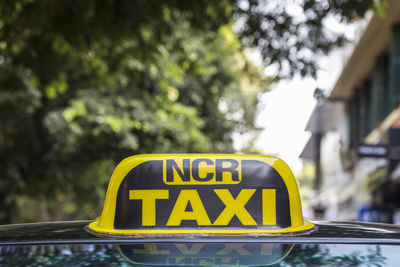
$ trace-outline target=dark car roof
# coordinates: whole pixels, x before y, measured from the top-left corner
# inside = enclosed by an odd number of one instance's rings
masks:
[[[91,221],[72,221],[70,222],[55,222],[6,225],[0,226],[0,245],[31,245],[54,244],[119,244],[130,243],[181,242],[256,242],[283,243],[329,243],[366,244],[400,244],[400,227],[396,225],[354,222],[314,222],[316,226],[315,230],[301,234],[293,234],[262,236],[221,236],[217,237],[213,236],[206,236],[196,237],[187,235],[183,236],[153,237],[126,237],[122,238],[93,235],[85,230]]]

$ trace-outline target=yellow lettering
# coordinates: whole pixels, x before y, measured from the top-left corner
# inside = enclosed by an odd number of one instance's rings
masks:
[[[233,252],[234,251],[238,253],[239,255],[248,256],[252,255],[248,250],[244,248],[244,244],[241,244],[237,243],[235,244],[224,244],[224,248],[217,252],[216,254],[219,255],[227,255]]]
[[[190,249],[185,245],[187,244],[175,244],[176,248],[178,249],[180,253],[185,255],[190,254],[195,255],[199,253],[200,251],[204,246],[204,244],[192,244],[191,248]]]
[[[144,249],[133,249],[133,253],[136,254],[148,254],[165,255],[169,255],[170,253],[170,251],[168,250],[158,250],[157,245],[158,244],[144,244]]]
[[[273,252],[274,244],[269,244],[263,243],[261,246],[261,248],[260,255],[265,256],[269,256],[273,254]]]
[[[180,226],[182,220],[196,220],[198,225],[211,225],[211,223],[203,204],[198,194],[197,190],[182,190],[179,195],[167,223],[167,226]],[[189,202],[192,208],[192,211],[186,211]]]
[[[194,258],[193,261],[193,265],[198,266],[210,266],[215,265],[215,258]]]
[[[236,258],[229,258],[231,257],[225,258],[221,257],[219,258],[215,258],[215,265],[219,266],[223,265],[226,266],[226,265],[230,266],[235,265],[235,266],[240,265],[240,259]]]
[[[203,258],[197,257],[168,257],[166,260],[167,265],[176,265],[193,266],[191,265],[198,266],[216,266],[214,265],[220,266],[235,265],[239,265],[240,261],[236,258],[225,258],[221,257],[217,258],[213,257],[201,257]]]
[[[129,200],[142,200],[142,226],[155,226],[156,218],[156,199],[169,199],[169,190],[152,190],[129,190]]]
[[[171,265],[180,265],[184,266],[193,265],[192,261],[194,260],[190,257],[168,257],[166,261],[168,266]]]
[[[228,189],[215,189],[214,191],[225,205],[226,206],[214,223],[214,225],[228,225],[232,219],[235,214],[243,225],[258,225],[253,218],[244,207],[251,197],[255,193],[256,189],[242,189],[235,200]]]
[[[173,157],[164,160],[163,175],[163,182],[168,185],[203,185],[232,184],[236,184],[240,183],[242,179],[241,166],[241,160],[237,160],[226,158],[221,158],[207,157],[203,158],[193,157]]]
[[[263,189],[262,192],[262,205],[263,221],[263,225],[276,225],[276,189]]]

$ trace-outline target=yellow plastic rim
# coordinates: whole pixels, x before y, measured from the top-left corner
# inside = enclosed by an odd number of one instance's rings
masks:
[[[95,232],[103,234],[112,235],[134,236],[137,235],[186,235],[190,234],[197,235],[195,234],[225,235],[253,235],[257,234],[274,235],[285,233],[297,233],[304,232],[310,230],[314,228],[314,224],[304,219],[304,224],[300,226],[295,227],[291,227],[279,229],[161,229],[131,230],[105,229],[98,226],[98,220],[89,224],[89,229]]]

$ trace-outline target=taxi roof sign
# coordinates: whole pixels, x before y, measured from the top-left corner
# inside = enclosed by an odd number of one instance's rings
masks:
[[[210,154],[150,154],[133,156],[125,159],[116,167],[109,184],[103,210],[99,220],[89,224],[89,229],[95,233],[126,236],[145,235],[177,235],[181,234],[198,235],[254,235],[302,232],[312,229],[315,225],[303,219],[300,198],[296,181],[290,169],[281,159],[265,156]]]
[[[277,243],[229,243],[224,242],[198,243],[194,244],[181,242],[177,243],[161,242],[156,243],[142,243],[118,245],[116,246],[121,256],[130,262],[137,265],[154,266],[224,266],[267,266],[279,263],[282,260],[289,254],[295,244]]]

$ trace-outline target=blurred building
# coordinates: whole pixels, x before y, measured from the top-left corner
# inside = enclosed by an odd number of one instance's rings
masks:
[[[327,100],[322,104],[317,106],[310,118],[306,130],[311,132],[312,136],[302,152],[301,157],[307,160],[315,160],[318,138],[322,136],[320,153],[321,169],[321,185],[314,201],[321,203],[326,207],[325,218],[330,219],[355,219],[371,221],[390,222],[395,221],[399,224],[400,196],[400,35],[400,1],[391,1],[384,16],[373,15],[343,69]]]

